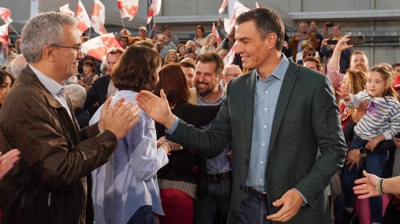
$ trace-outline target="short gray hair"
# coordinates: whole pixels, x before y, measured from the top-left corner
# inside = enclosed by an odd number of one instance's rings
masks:
[[[48,12],[39,14],[28,21],[25,25],[22,30],[21,39],[21,52],[25,57],[28,63],[33,62],[33,63],[37,62],[41,59],[42,55],[43,48],[47,45],[62,45],[64,41],[63,25],[69,25],[76,26],[77,22],[75,18],[59,13],[55,12]]]
[[[242,71],[239,66],[234,64],[231,64],[226,67],[224,69],[222,73],[223,76],[225,76],[230,68],[234,68],[238,70],[239,73],[237,74],[242,75]]]
[[[71,101],[76,101],[77,103],[76,107],[78,107],[83,108],[86,100],[86,96],[87,94],[86,89],[78,84],[69,84],[64,87],[65,89],[65,95],[69,97]]]

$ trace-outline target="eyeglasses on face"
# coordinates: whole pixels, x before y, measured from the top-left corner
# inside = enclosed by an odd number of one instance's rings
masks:
[[[68,48],[73,49],[77,52],[81,52],[82,46],[83,45],[75,46],[71,46],[57,45],[53,44],[49,46],[63,48]]]

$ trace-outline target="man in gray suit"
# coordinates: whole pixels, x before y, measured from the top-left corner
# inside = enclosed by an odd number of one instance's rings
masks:
[[[174,116],[169,109],[165,95],[162,90],[160,99],[151,93],[143,91],[137,96],[139,106],[155,120],[167,127],[167,138],[183,145],[206,157],[211,158],[221,153],[222,149],[230,143],[233,151],[233,184],[227,223],[275,223],[279,222],[317,224],[331,223],[328,200],[325,190],[336,171],[342,167],[345,157],[346,147],[339,120],[338,108],[336,104],[329,78],[321,74],[290,62],[281,52],[284,35],[284,25],[276,13],[266,8],[257,8],[242,14],[236,19],[237,27],[235,37],[238,43],[236,51],[241,56],[244,68],[255,69],[250,72],[231,81],[227,87],[227,93],[222,103],[220,111],[208,130],[204,131],[198,130],[188,125]],[[321,155],[317,155],[319,150]]]

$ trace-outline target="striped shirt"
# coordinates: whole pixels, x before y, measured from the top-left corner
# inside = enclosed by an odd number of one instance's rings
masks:
[[[399,101],[395,98],[390,96],[382,97],[372,97],[365,92],[360,92],[355,95],[350,94],[351,98],[349,102],[342,101],[347,107],[353,109],[357,108],[364,101],[369,101],[366,113],[360,120],[355,127],[354,131],[358,136],[364,140],[370,140],[375,137],[381,134],[385,136],[386,140],[391,140],[396,135],[400,132],[400,105]]]

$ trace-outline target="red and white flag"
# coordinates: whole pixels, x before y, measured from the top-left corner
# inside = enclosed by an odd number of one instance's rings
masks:
[[[149,10],[147,16],[147,24],[150,23],[151,20],[153,16],[158,15],[161,9],[161,0],[152,0],[152,2]]]
[[[105,18],[105,7],[101,1],[99,0],[94,0],[94,3],[91,16],[91,21],[94,31],[100,35],[106,34],[108,33],[105,28],[104,26]]]
[[[256,8],[261,8],[261,5],[257,2],[255,2],[256,6]]]
[[[86,31],[91,26],[91,22],[89,17],[81,1],[79,0],[78,3],[76,11],[76,18],[78,21],[77,28],[80,33],[80,35]]]
[[[229,65],[231,65],[234,59],[235,55],[236,51],[235,53],[238,44],[236,40],[235,42],[232,46],[230,50],[224,59],[224,64],[226,68]]]
[[[221,39],[214,23],[213,22],[212,33],[216,38],[215,41],[217,42],[221,42]]]
[[[0,18],[2,18],[6,24],[10,24],[13,20],[11,18],[11,11],[7,8],[0,7]]]
[[[231,19],[225,19],[224,22],[224,28],[227,33],[230,33],[235,24],[235,21],[237,17],[241,14],[250,10],[250,9],[245,6],[241,3],[239,2],[235,2],[234,5],[234,12]]]
[[[4,46],[8,46],[9,35],[8,34],[8,24],[3,24],[5,25],[0,26],[0,41],[3,45]]]
[[[138,0],[117,0],[117,5],[119,9],[121,14],[121,18],[129,17],[129,21],[130,21],[134,18],[138,11]]]
[[[228,5],[229,1],[230,0],[223,0],[221,5],[218,11],[219,11],[219,14],[223,14],[222,13],[227,5]]]
[[[67,4],[60,7],[60,13],[73,17],[75,17],[75,13],[71,10],[69,8],[69,4]]]
[[[91,39],[82,44],[82,52],[86,55],[92,56],[94,58],[98,60],[102,60],[107,54],[107,53],[113,49],[118,48],[123,50],[123,49],[118,40],[113,33],[107,33],[109,34],[102,35]]]

